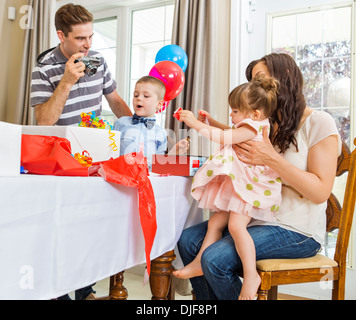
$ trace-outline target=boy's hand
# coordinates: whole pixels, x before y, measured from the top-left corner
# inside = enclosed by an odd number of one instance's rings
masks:
[[[189,139],[184,139],[180,141],[171,149],[171,151],[167,154],[172,155],[182,155],[187,154],[188,151],[190,147],[190,143]]]
[[[188,151],[190,147],[190,141],[188,139],[184,139],[180,141],[179,141],[176,146],[177,154],[180,155],[187,154]]]

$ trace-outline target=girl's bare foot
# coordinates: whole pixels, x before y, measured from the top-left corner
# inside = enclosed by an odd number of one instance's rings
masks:
[[[173,275],[181,279],[188,279],[200,276],[204,275],[203,274],[203,273],[200,263],[197,263],[193,262],[189,264],[182,269],[174,271],[173,270]]]
[[[248,277],[244,277],[244,279],[240,295],[239,300],[251,300],[255,299],[258,289],[261,283],[261,279],[257,272],[255,275],[252,275]]]

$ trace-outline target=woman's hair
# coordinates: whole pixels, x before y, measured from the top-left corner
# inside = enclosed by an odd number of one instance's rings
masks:
[[[300,125],[301,120],[306,107],[306,104],[303,92],[303,88],[304,82],[302,73],[292,57],[286,54],[280,54],[272,53],[259,60],[256,60],[250,63],[246,70],[246,76],[249,82],[252,78],[252,72],[254,67],[261,62],[265,63],[270,75],[279,81],[279,90],[277,98],[277,109],[272,113],[271,118],[272,123],[276,123],[278,126],[277,132],[271,132],[272,142],[273,144],[278,146],[281,152],[284,153],[290,146],[292,143],[298,151],[298,144],[296,140],[295,135]]]
[[[83,7],[79,5],[75,5],[71,3],[63,6],[56,12],[55,21],[56,31],[62,31],[67,38],[68,33],[72,31],[72,26],[75,25],[93,22],[93,16],[88,10]]]
[[[243,113],[247,113],[254,110],[261,110],[267,118],[274,112],[277,106],[278,81],[273,78],[268,78],[263,76],[259,76],[246,83],[241,85],[236,88],[230,93],[229,100],[229,104],[232,109],[237,109]]]

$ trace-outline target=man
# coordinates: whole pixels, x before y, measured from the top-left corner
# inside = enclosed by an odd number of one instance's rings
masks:
[[[102,96],[104,95],[115,115],[119,118],[123,116],[132,116],[130,109],[116,92],[116,84],[102,56],[96,52],[90,51],[93,35],[93,15],[80,5],[69,4],[60,8],[56,13],[55,22],[57,33],[60,43],[55,49],[49,50],[40,56],[32,75],[31,94],[31,106],[35,108],[36,118],[38,125],[45,126],[59,125],[63,126],[80,124],[81,120],[81,113],[96,112],[96,115],[100,115],[102,110]],[[100,58],[102,63],[94,76],[90,77],[85,72],[86,67],[84,63],[76,60],[80,58],[93,55]],[[79,300],[96,298],[93,290],[90,286],[76,291],[75,296]],[[70,299],[68,295],[58,299]]]
[[[57,11],[55,21],[57,33],[60,43],[54,50],[50,50],[39,59],[32,75],[31,98],[31,106],[35,108],[36,119],[38,124],[47,126],[60,125],[75,125],[81,122],[81,113],[96,112],[96,115],[100,115],[102,110],[102,95],[106,98],[114,114],[119,118],[123,116],[131,116],[132,114],[129,108],[116,91],[117,86],[102,56],[96,52],[90,51],[93,35],[93,15],[80,5],[69,4],[62,7]],[[89,77],[85,72],[86,67],[84,63],[76,60],[86,56],[92,56],[99,57],[102,63],[94,77]]]

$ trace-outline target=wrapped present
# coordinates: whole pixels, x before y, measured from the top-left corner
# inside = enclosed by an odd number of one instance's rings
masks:
[[[61,176],[80,176],[89,177],[89,169],[79,161],[72,154],[71,145],[68,139],[50,136],[22,135],[21,164],[26,171],[31,174]]]
[[[0,122],[0,176],[16,176],[20,175],[20,171],[21,165],[20,166],[21,148],[21,140],[22,130],[21,126],[2,122]]]
[[[152,164],[152,172],[157,174],[179,176],[194,176],[199,169],[200,169],[207,159],[206,157],[191,156],[173,155],[153,155]]]
[[[23,126],[22,131],[23,134],[30,135],[51,136],[64,138],[70,141],[73,155],[77,153],[81,154],[85,151],[89,153],[94,163],[108,160],[112,158],[116,158],[120,156],[120,137],[121,133],[117,131],[105,130],[99,130],[94,128],[69,126],[65,127],[57,126],[52,127],[40,126]]]

